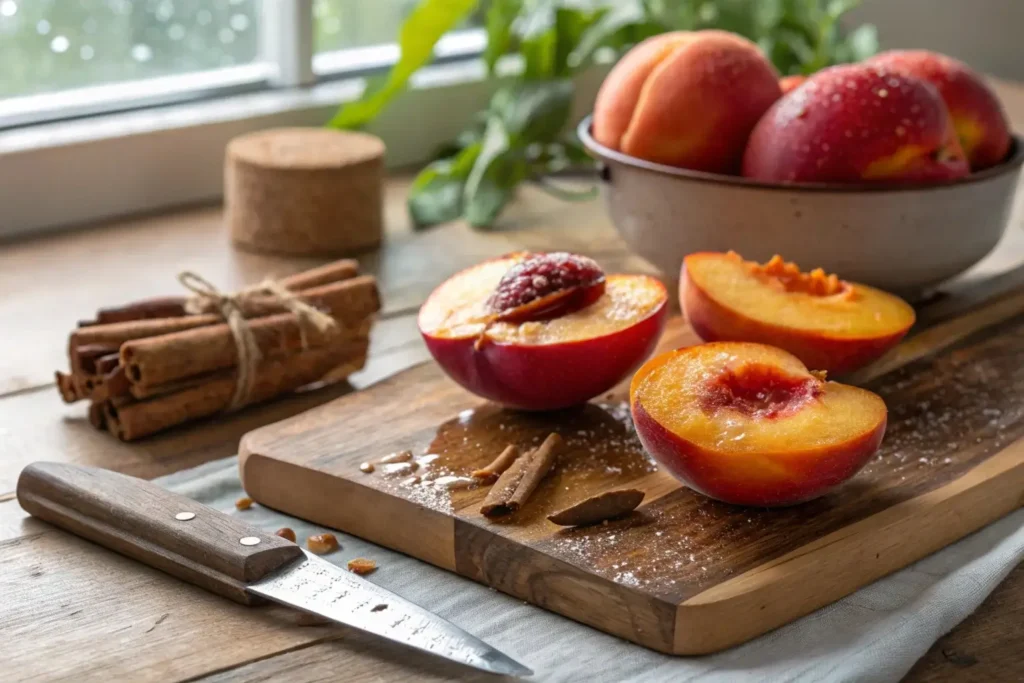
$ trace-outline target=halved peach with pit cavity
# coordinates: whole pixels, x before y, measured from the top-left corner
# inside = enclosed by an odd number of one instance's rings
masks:
[[[721,342],[699,345],[662,354],[647,362],[635,375],[630,386],[630,403],[636,431],[646,450],[675,477],[702,494],[729,503],[756,506],[790,505],[818,497],[853,476],[877,451],[886,429],[887,411],[882,399],[870,391],[825,380],[820,373],[809,371],[798,358],[778,348],[754,343]]]
[[[430,353],[452,379],[475,394],[510,407],[528,410],[554,410],[582,403],[610,389],[628,376],[652,353],[663,330],[667,315],[667,293],[661,281],[645,275],[604,275],[591,260],[568,254],[532,254],[524,252],[486,261],[454,275],[435,290],[420,309],[418,325]]]
[[[837,374],[853,371],[880,357],[903,338],[916,320],[913,308],[897,296],[863,285],[844,281],[819,269],[806,273],[777,256],[764,264],[744,260],[736,253],[693,253],[684,259],[680,298],[688,321],[703,341],[745,341],[769,344],[790,351],[809,367]]]

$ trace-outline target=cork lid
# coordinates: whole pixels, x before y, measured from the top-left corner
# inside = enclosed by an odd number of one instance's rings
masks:
[[[340,131],[322,128],[306,128],[296,127],[268,129],[240,136],[230,141],[227,148],[227,155],[231,159],[255,166],[272,168],[313,169],[340,168],[375,160],[383,156],[385,149],[384,143],[375,136],[360,132]]]

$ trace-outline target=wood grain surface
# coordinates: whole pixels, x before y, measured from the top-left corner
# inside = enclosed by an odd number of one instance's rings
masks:
[[[52,384],[52,371],[64,362],[66,334],[84,313],[139,297],[173,294],[176,273],[187,268],[201,273],[220,287],[232,287],[269,275],[281,275],[315,265],[316,260],[267,257],[230,248],[219,208],[196,208],[106,223],[89,229],[0,244],[0,498],[0,574],[8,580],[0,610],[0,650],[9,680],[334,680],[342,672],[351,680],[464,680],[463,670],[441,666],[432,658],[411,656],[334,629],[296,625],[292,611],[238,606],[27,517],[13,498],[16,476],[27,463],[42,459],[84,463],[152,478],[234,454],[242,433],[287,417],[388,376],[427,358],[411,315],[436,283],[466,264],[518,249],[572,249],[594,256],[609,269],[640,271],[646,264],[628,254],[599,204],[564,204],[527,188],[493,232],[478,232],[459,222],[422,233],[412,232],[403,205],[410,177],[397,177],[387,182],[385,204],[386,247],[360,258],[363,270],[378,275],[385,304],[384,318],[375,326],[368,367],[348,385],[279,401],[126,446],[91,430],[80,407],[62,405]],[[1024,615],[1024,571],[1017,569],[977,612],[937,643],[906,678],[910,681],[1010,681],[1024,666],[1019,626]],[[961,280],[965,284],[1004,272],[1024,261],[1024,193],[1019,193],[1012,224],[999,248]],[[1024,131],[1024,86],[1002,83],[998,89],[1017,131]]]
[[[693,493],[653,466],[631,431],[624,386],[580,409],[544,414],[513,412],[480,401],[448,380],[434,363],[426,363],[363,391],[247,435],[241,443],[240,466],[243,484],[253,498],[271,507],[381,543],[598,628],[661,651],[685,654],[707,653],[741,642],[818,608],[957,539],[1020,506],[1024,479],[1024,437],[1024,294],[1014,292],[956,318],[934,322],[892,355],[905,363],[865,383],[884,398],[891,413],[882,450],[857,477],[833,493],[803,505],[770,510],[729,506]],[[487,487],[447,492],[428,482],[400,482],[380,467],[373,473],[361,472],[360,464],[406,448],[422,458],[418,474],[466,476],[489,462],[508,445],[534,447],[553,431],[565,439],[555,467],[521,511],[507,519],[487,520],[479,512]],[[592,496],[624,486],[644,490],[644,503],[631,516],[601,526],[564,530],[547,521],[546,515]],[[678,317],[668,327],[660,348],[671,349],[697,340]]]

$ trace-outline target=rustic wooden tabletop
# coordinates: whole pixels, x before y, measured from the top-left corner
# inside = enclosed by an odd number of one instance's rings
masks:
[[[53,371],[66,365],[66,336],[77,320],[101,305],[176,292],[175,273],[190,268],[226,289],[272,274],[283,275],[314,264],[308,260],[275,258],[237,251],[228,244],[219,208],[202,208],[125,221],[0,246],[0,586],[0,651],[6,679],[248,680],[284,677],[290,680],[472,680],[463,669],[340,629],[299,625],[289,612],[275,608],[245,609],[26,517],[13,495],[18,472],[29,462],[46,459],[101,466],[150,479],[234,454],[241,434],[372,383],[428,357],[415,328],[415,313],[427,294],[446,276],[484,258],[519,249],[578,251],[596,257],[609,272],[649,270],[644,262],[630,254],[609,223],[600,203],[566,204],[526,190],[494,231],[480,233],[459,222],[420,233],[411,231],[403,205],[409,179],[401,176],[388,181],[386,204],[387,246],[360,259],[365,270],[378,275],[385,307],[373,334],[370,363],[349,384],[283,400],[126,445],[90,428],[82,405],[64,406],[53,386]],[[976,613],[936,643],[907,676],[910,681],[1013,680],[1024,668],[1019,626],[1024,620],[1024,569],[1016,569]],[[1003,244],[973,274],[980,278],[1024,262],[1024,193],[1019,193],[1013,224]],[[1024,86],[998,84],[1016,129],[1024,131]]]

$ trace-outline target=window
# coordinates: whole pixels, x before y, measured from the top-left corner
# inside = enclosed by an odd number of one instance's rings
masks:
[[[0,98],[197,72],[252,63],[259,58],[259,0],[137,0],[0,0]]]
[[[314,0],[313,6],[314,28],[314,51],[318,53],[356,47],[386,44],[392,42],[396,33],[396,28],[417,3],[417,0]],[[374,10],[366,11],[371,4]]]
[[[0,237],[219,198],[221,192],[223,148],[232,136],[271,126],[319,125],[328,120],[339,104],[359,97],[367,78],[384,71],[400,57],[395,40],[402,22],[420,0],[0,0],[0,207]],[[479,11],[465,25],[440,41],[435,52],[437,67],[412,84],[400,104],[371,126],[389,145],[388,163],[403,165],[424,161],[440,144],[453,138],[487,102],[491,87],[477,58],[486,44]],[[409,126],[407,116],[417,111],[416,127]],[[59,188],[59,201],[51,201],[52,188]]]

